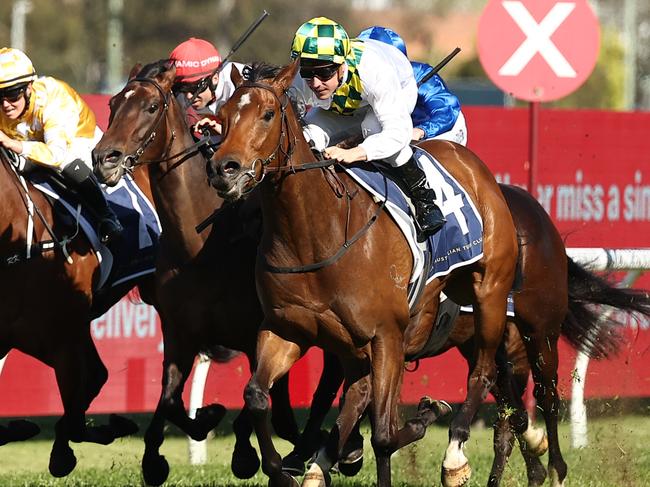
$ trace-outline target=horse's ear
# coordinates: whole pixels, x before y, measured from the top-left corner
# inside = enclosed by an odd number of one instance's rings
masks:
[[[233,65],[233,67],[231,70],[230,78],[233,83],[235,87],[238,87],[243,83],[244,79],[242,75],[238,69]]]
[[[165,63],[165,69],[162,73],[162,77],[159,80],[161,86],[171,89],[176,77],[176,67],[175,63],[171,60],[167,60]]]
[[[282,93],[283,92],[290,87],[297,73],[299,68],[300,58],[296,58],[296,60],[282,68],[282,69],[278,75],[275,79],[275,85],[281,88]]]
[[[130,74],[129,72],[128,80],[135,78],[142,68],[142,64],[140,63],[136,63],[131,69]]]

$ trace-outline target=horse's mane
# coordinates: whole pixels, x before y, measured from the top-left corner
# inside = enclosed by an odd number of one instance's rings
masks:
[[[244,70],[243,75],[246,80],[250,82],[258,82],[264,80],[275,79],[278,75],[282,68],[282,67],[261,61],[256,61],[245,67]]]
[[[171,59],[160,59],[160,60],[150,63],[146,65],[141,68],[137,75],[138,78],[154,78],[158,75],[162,74],[168,71],[173,65]]]

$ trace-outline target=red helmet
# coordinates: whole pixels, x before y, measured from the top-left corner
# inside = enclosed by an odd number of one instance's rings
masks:
[[[186,41],[178,45],[171,53],[169,57],[173,60],[176,67],[176,77],[178,81],[185,82],[190,82],[197,81],[211,74],[221,63],[221,57],[216,47],[206,40],[195,38],[191,38]]]

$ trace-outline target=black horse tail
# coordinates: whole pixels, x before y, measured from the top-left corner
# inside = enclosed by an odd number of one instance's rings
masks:
[[[568,312],[562,324],[562,334],[574,348],[587,354],[590,358],[599,359],[611,357],[617,353],[623,343],[621,332],[626,320],[625,314],[650,316],[650,295],[644,290],[619,288],[611,285],[607,280],[596,275],[572,260],[568,257],[568,285],[569,295]],[[603,310],[600,306],[608,307]]]

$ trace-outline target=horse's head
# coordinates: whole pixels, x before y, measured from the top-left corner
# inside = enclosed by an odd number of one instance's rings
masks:
[[[139,64],[133,67],[128,81],[124,88],[109,101],[110,115],[108,128],[93,151],[94,172],[101,181],[109,185],[116,185],[126,170],[130,172],[137,164],[140,158],[146,155],[149,160],[158,157],[168,148],[175,134],[168,124],[169,107],[173,100],[171,89],[175,75],[175,66],[167,60],[161,60],[141,68]]]
[[[270,66],[259,63],[253,65],[246,73],[247,79],[243,80],[234,69],[231,78],[237,87],[232,96],[219,112],[219,117],[222,121],[224,137],[219,148],[207,166],[209,181],[223,199],[232,200],[240,198],[253,189],[264,177],[270,164],[279,165],[285,163],[277,156],[282,152],[286,153],[289,146],[294,143],[296,137],[302,138],[302,133],[294,133],[288,126],[286,116],[289,100],[286,93],[298,69],[298,63],[294,62],[282,68]]]

